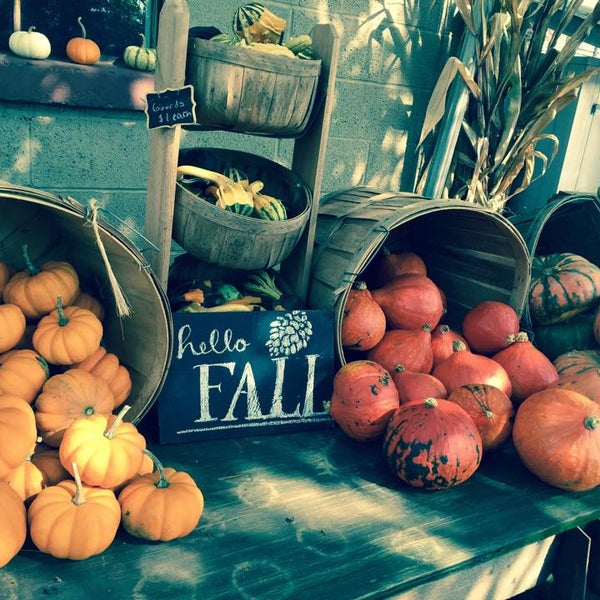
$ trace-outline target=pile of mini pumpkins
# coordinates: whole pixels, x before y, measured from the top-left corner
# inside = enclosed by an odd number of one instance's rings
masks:
[[[329,408],[332,418],[347,435],[357,441],[383,443],[383,453],[392,472],[410,486],[431,490],[445,489],[464,482],[476,472],[485,454],[511,441],[526,468],[543,481],[564,490],[577,491],[591,489],[600,484],[600,274],[600,268],[576,255],[566,254],[543,261],[545,268],[533,270],[528,302],[533,315],[545,314],[544,322],[562,323],[585,311],[595,311],[596,349],[572,350],[550,360],[521,329],[519,316],[511,305],[495,300],[479,300],[464,316],[460,329],[454,329],[445,323],[447,316],[445,294],[428,275],[424,258],[411,251],[393,252],[383,250],[372,265],[370,286],[359,280],[349,289],[340,325],[340,342],[351,359],[336,371]]]
[[[24,246],[25,269],[17,271],[0,261],[0,464],[0,568],[8,563],[22,548],[28,535],[36,549],[56,557],[81,560],[104,551],[113,542],[120,524],[131,535],[145,539],[166,541],[188,535],[197,525],[203,511],[203,495],[189,474],[166,467],[147,448],[146,440],[134,424],[122,420],[129,408],[127,401],[132,386],[129,372],[116,355],[102,347],[104,308],[98,299],[81,289],[79,277],[74,267],[66,261],[50,260],[38,266],[32,263]]]

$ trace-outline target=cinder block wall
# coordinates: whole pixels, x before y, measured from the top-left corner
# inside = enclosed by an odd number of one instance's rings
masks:
[[[386,26],[382,3],[374,0],[289,0],[264,3],[274,12],[287,20],[289,35],[308,32],[315,23],[333,23],[341,35],[341,48],[323,184],[324,193],[366,183],[392,191],[413,189],[415,177],[417,143],[424,114],[431,90],[447,56],[450,36],[447,1],[389,0],[385,4],[393,21]],[[74,197],[84,203],[93,197],[100,200],[105,209],[130,226],[142,232],[148,171],[149,137],[145,116],[142,112],[86,110],[34,104],[0,103],[0,179]],[[265,155],[289,166],[294,141],[220,132],[183,132],[182,147],[213,146],[234,148]],[[216,5],[210,0],[190,0],[190,25],[212,25],[228,32],[238,0],[224,0]]]

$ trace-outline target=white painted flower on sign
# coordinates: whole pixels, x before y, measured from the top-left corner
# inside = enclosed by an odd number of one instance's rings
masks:
[[[280,356],[289,356],[294,354],[307,347],[313,332],[311,323],[305,311],[296,310],[279,316],[270,324],[270,334],[266,344],[270,355],[275,357]]]

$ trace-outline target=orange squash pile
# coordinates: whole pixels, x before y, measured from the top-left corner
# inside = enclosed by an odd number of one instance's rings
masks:
[[[333,393],[329,405],[330,414],[342,431],[355,440],[382,443],[387,462],[394,474],[409,485],[434,491],[462,483],[476,471],[484,454],[511,442],[525,466],[542,481],[565,490],[580,491],[600,485],[600,268],[579,256],[566,254],[537,257],[534,262],[528,302],[534,330],[525,333],[515,308],[497,299],[481,299],[465,313],[457,330],[446,323],[446,299],[443,291],[429,278],[425,259],[410,251],[392,252],[384,248],[348,294],[347,309],[342,312],[342,346],[348,359],[335,376]],[[537,341],[538,328],[562,326],[587,314],[587,339],[594,339],[592,347],[569,342],[571,351],[549,356]],[[441,470],[442,458],[451,462],[454,468]],[[394,396],[390,383],[396,388],[398,406],[393,408]],[[385,328],[380,327],[381,311],[385,317]],[[380,332],[374,344],[374,331]]]
[[[24,246],[25,269],[18,271],[0,261],[0,515],[0,568],[8,563],[23,547],[28,533],[36,549],[56,557],[81,560],[104,551],[113,541],[121,524],[132,535],[153,540],[166,540],[187,535],[195,528],[203,512],[203,494],[188,474],[163,467],[156,457],[149,458],[145,438],[134,424],[123,420],[132,386],[130,374],[118,357],[103,346],[103,326],[104,308],[99,300],[81,289],[79,277],[73,266],[63,261],[48,261],[38,267],[32,263]],[[146,519],[156,520],[162,515],[167,523],[158,532]]]

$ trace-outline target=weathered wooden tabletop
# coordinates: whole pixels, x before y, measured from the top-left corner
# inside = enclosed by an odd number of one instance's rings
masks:
[[[583,493],[566,493],[544,484],[526,472],[511,446],[486,456],[478,472],[465,484],[440,492],[425,492],[407,487],[392,476],[382,459],[379,446],[354,443],[337,430],[327,430],[151,447],[166,466],[190,472],[205,494],[205,512],[196,530],[188,537],[168,543],[149,543],[134,539],[121,530],[108,551],[84,561],[66,561],[41,554],[29,544],[0,573],[0,598],[24,600],[45,598],[78,599],[108,597],[122,599],[150,600],[155,598],[220,599],[389,598],[428,582],[442,581],[446,574],[488,561],[504,553],[600,518],[600,489]],[[457,598],[442,586],[435,594],[435,599]]]

